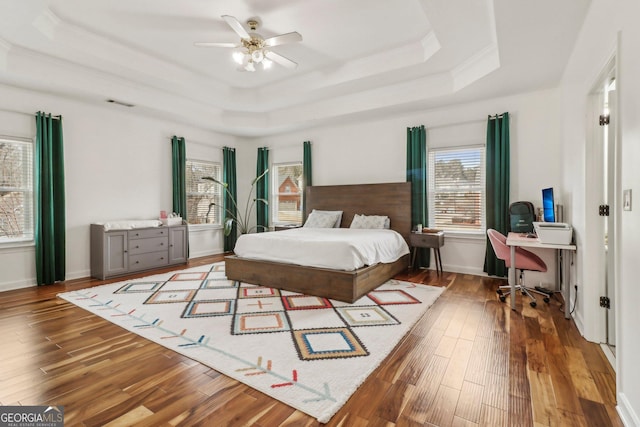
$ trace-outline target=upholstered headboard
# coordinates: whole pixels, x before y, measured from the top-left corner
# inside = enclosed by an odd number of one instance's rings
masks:
[[[343,210],[341,227],[349,227],[355,214],[374,215],[387,215],[390,219],[390,228],[396,231],[408,240],[411,230],[411,183],[407,182],[399,183],[362,184],[350,185],[316,186],[308,186],[305,191],[306,203],[306,217],[313,209],[328,210]]]

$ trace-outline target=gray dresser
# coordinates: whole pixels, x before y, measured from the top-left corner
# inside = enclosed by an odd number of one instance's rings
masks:
[[[100,224],[91,224],[90,236],[91,240],[90,256],[91,276],[95,278],[102,279],[150,269],[185,263],[188,261],[188,229],[186,225],[165,226],[124,230],[113,230],[105,231],[104,226]]]

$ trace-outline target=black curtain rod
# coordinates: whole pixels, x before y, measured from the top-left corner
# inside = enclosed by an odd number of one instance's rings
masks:
[[[498,114],[491,116],[490,114],[489,118],[491,120],[503,117],[503,114]]]
[[[48,113],[45,113],[41,111],[40,111],[35,114],[36,116],[39,113],[44,116],[48,117],[49,115],[52,118],[56,119],[60,119],[63,117],[60,115],[52,115]]]

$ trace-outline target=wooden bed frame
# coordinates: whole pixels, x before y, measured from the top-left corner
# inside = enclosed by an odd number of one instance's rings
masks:
[[[225,268],[227,278],[238,281],[328,298],[351,303],[409,267],[409,254],[392,263],[366,266],[357,270],[347,271],[302,266],[277,262],[246,259],[234,255],[225,257]],[[411,183],[397,183],[327,186],[308,186],[305,192],[307,205],[306,216],[314,209],[325,210],[343,210],[341,227],[348,228],[355,214],[376,215],[385,215],[389,217],[391,228],[399,233],[408,241],[411,230]]]

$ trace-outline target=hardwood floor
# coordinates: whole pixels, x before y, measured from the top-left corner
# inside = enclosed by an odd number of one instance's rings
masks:
[[[572,321],[563,318],[558,300],[532,308],[519,296],[516,312],[497,300],[495,291],[501,280],[446,272],[439,278],[432,270],[400,275],[396,278],[447,287],[447,290],[328,424],[332,426],[485,426],[623,426],[615,410],[615,375],[598,345],[584,341]],[[0,367],[0,405],[64,405],[66,426],[129,425],[202,425],[309,426],[320,425],[316,420],[207,367],[130,333],[57,297],[56,293],[119,281],[121,278],[104,281],[92,279],[75,280],[55,285],[0,293],[0,336],[2,360]],[[221,260],[222,255],[191,260],[189,267]]]

